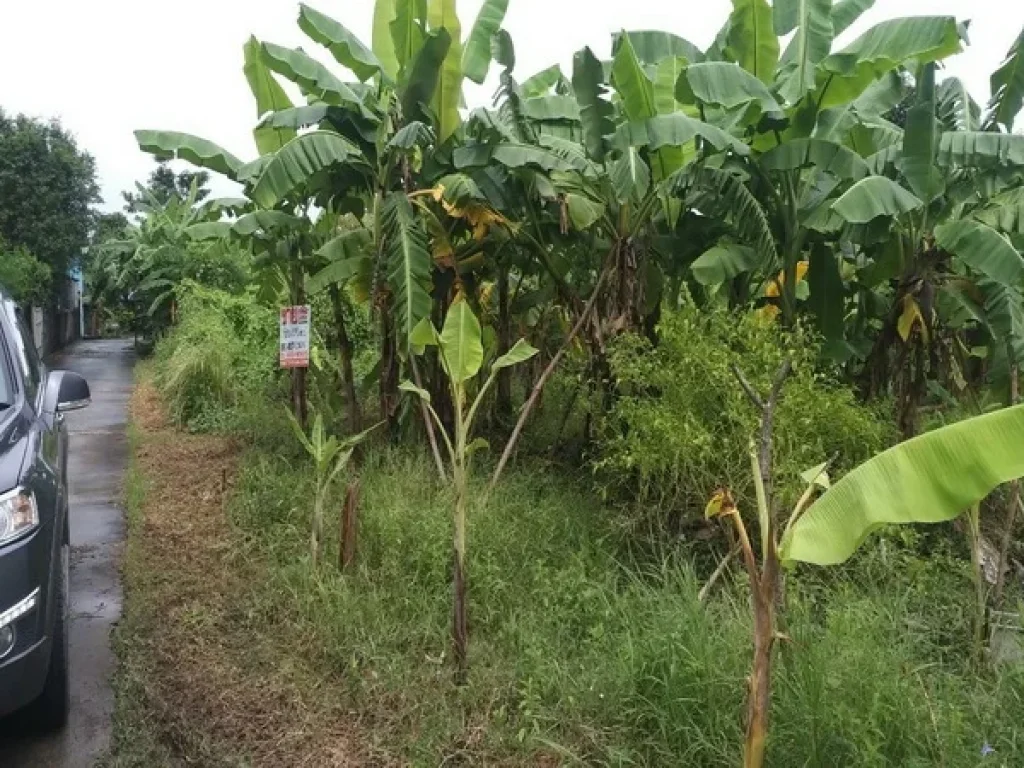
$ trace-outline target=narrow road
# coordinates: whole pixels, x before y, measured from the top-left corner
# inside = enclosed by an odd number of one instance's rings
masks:
[[[91,386],[92,406],[67,415],[71,449],[69,457],[72,627],[70,633],[72,708],[69,727],[62,733],[46,737],[26,735],[24,726],[13,720],[0,723],[0,765],[4,768],[88,768],[108,748],[113,700],[109,682],[115,662],[110,644],[110,631],[121,614],[122,600],[119,571],[121,545],[124,535],[123,515],[120,506],[122,479],[128,456],[126,433],[128,399],[131,393],[134,356],[130,340],[88,340],[77,343],[49,363],[51,368],[69,369],[86,377]]]

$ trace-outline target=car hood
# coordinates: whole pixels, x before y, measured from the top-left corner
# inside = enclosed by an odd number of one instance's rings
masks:
[[[23,410],[8,409],[0,412],[0,494],[10,490],[17,486],[21,477],[24,460],[30,439],[30,422],[25,416]]]

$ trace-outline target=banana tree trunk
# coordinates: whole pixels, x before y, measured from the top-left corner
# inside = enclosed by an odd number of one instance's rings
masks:
[[[497,284],[499,308],[498,329],[498,356],[508,353],[511,346],[511,325],[509,299],[509,272],[507,267],[500,267]],[[512,373],[511,368],[504,368],[499,373],[497,382],[496,401],[496,414],[499,420],[504,420],[512,414],[512,397],[511,393]]]
[[[458,406],[453,400],[452,392],[447,382],[447,375],[444,369],[440,355],[435,350],[430,353],[431,362],[427,369],[427,388],[431,395],[431,399],[434,409],[445,431],[449,434],[455,434],[457,429],[457,421],[458,417],[456,413]],[[433,315],[433,321],[436,327],[442,327],[446,318],[450,304],[446,296],[442,296],[434,300]]]
[[[753,667],[748,703],[747,726],[744,754],[744,768],[760,768],[764,765],[768,728],[768,720],[770,708],[770,686],[773,640],[771,636],[772,628],[770,620],[765,616],[759,616],[755,627],[756,637]]]
[[[301,426],[305,429],[308,422],[307,376],[307,368],[294,368],[292,371],[292,392],[293,408],[296,418]]]
[[[776,610],[780,603],[782,581],[780,564],[776,546],[778,525],[774,501],[773,476],[773,425],[775,412],[785,382],[792,370],[791,362],[786,360],[777,372],[769,396],[764,400],[755,392],[737,365],[732,366],[734,374],[751,401],[761,412],[760,440],[756,452],[752,452],[752,468],[758,488],[759,517],[763,526],[761,531],[763,560],[759,569],[754,551],[738,511],[732,513],[750,580],[754,621],[754,654],[748,694],[747,728],[744,749],[744,768],[762,768],[765,759],[771,703],[771,678],[772,658],[776,636]]]
[[[348,408],[349,432],[354,435],[361,432],[361,413],[355,381],[353,366],[353,350],[351,340],[347,332],[347,325],[344,313],[344,306],[340,290],[335,284],[329,289],[333,308],[336,331],[338,335],[338,350],[344,393]]]
[[[355,564],[357,535],[357,518],[360,490],[360,484],[357,479],[348,486],[342,516],[342,526],[340,542],[340,567],[343,572],[350,571]]]
[[[984,571],[981,560],[981,547],[980,504],[975,504],[968,512],[966,516],[968,531],[968,538],[971,554],[972,575],[975,587],[975,613],[973,625],[973,655],[975,663],[980,666],[984,653],[984,641],[987,600]]]
[[[754,621],[754,652],[748,699],[747,726],[744,754],[744,768],[760,768],[764,765],[771,704],[771,674],[774,646],[776,639],[775,615],[776,599],[779,589],[779,569],[777,557],[773,547],[768,560],[763,566],[759,581],[753,585]]]
[[[1008,564],[1009,550],[1013,540],[1013,531],[1015,527],[1018,509],[1020,504],[1020,480],[1013,480],[1009,486],[1009,497],[999,553],[998,570],[993,595],[993,602],[998,609],[1002,606],[1005,583],[1005,573]],[[1016,405],[1019,398],[1019,368],[1015,364],[1011,366],[1010,381],[1010,407]]]
[[[296,418],[304,430],[308,424],[307,372],[307,368],[291,368],[291,382],[293,410]],[[293,305],[298,306],[305,303],[305,295],[303,273],[297,258],[294,258],[291,274],[291,292]]]
[[[594,311],[611,268],[604,268],[600,274],[592,295],[569,334],[537,380],[526,403],[521,410],[517,422],[501,456],[488,487],[488,494],[494,490],[515,450],[529,417],[539,401],[545,385],[585,325],[589,323],[592,312]]]
[[[468,636],[466,570],[466,479],[462,467],[455,468],[457,489],[454,525],[453,623],[453,648],[455,664],[455,681],[457,686],[464,686],[468,681]]]
[[[323,518],[324,490],[321,486],[321,481],[318,476],[317,490],[314,505],[311,538],[311,558],[312,566],[316,568],[319,562],[320,549],[323,527]]]
[[[398,435],[399,371],[397,342],[393,314],[393,303],[389,295],[385,300],[380,312],[381,320],[381,365],[379,383],[379,398],[381,417],[387,421],[389,435],[396,440]]]

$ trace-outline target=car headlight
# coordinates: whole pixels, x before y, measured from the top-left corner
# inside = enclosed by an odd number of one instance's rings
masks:
[[[39,522],[38,509],[34,497],[31,493],[19,488],[0,496],[0,545],[4,544],[21,536],[38,526]]]

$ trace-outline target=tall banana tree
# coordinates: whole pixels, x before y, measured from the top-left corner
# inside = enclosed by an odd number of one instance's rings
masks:
[[[667,264],[658,235],[673,231],[684,207],[680,198],[697,175],[696,169],[710,155],[748,154],[748,146],[726,132],[678,108],[674,95],[677,58],[667,59],[662,73],[650,72],[646,61],[654,51],[697,50],[680,38],[644,33],[624,33],[615,37],[613,61],[606,67],[588,47],[575,54],[571,83],[552,68],[519,83],[513,78],[514,55],[506,41],[499,110],[475,112],[471,119],[477,141],[456,153],[455,161],[461,168],[498,165],[497,174],[510,180],[529,215],[518,240],[535,256],[569,310],[578,313],[584,305],[581,296],[607,271],[604,294],[594,308],[601,321],[593,326],[593,339],[599,346],[603,337],[622,330],[639,330],[656,319]],[[697,141],[702,142],[703,155],[693,150]]]
[[[264,258],[261,263],[284,274],[289,302],[302,303],[305,299],[304,282],[310,268],[312,240],[308,236],[312,224],[308,216],[309,205],[321,191],[320,183],[312,181],[308,172],[341,169],[347,179],[365,177],[367,163],[359,146],[339,132],[320,130],[299,135],[295,126],[261,120],[253,132],[259,156],[247,164],[214,143],[192,135],[166,131],[140,130],[135,133],[141,148],[163,158],[178,158],[220,174],[242,185],[253,212],[232,228],[224,224],[199,229],[194,235],[203,240],[215,236],[242,236],[257,244]],[[260,117],[281,110],[294,110],[289,98],[272,74],[270,54],[265,55],[265,47],[252,37],[244,46],[244,71]],[[352,91],[347,85],[323,81],[320,95],[339,107],[333,116],[342,121],[358,121],[361,127],[374,118],[356,99],[344,101]],[[305,369],[292,370],[292,396],[296,417],[305,424],[307,408]],[[319,73],[303,67],[309,60],[291,64],[314,81]],[[273,191],[290,182],[289,195],[275,195]]]
[[[958,81],[951,80],[936,88],[934,65],[925,65],[917,81],[917,99],[908,113],[904,132],[892,125],[860,140],[875,152],[866,159],[872,171],[833,201],[822,229],[841,223],[871,260],[856,278],[867,287],[891,295],[890,309],[882,314],[881,327],[868,360],[867,374],[870,391],[896,383],[902,431],[909,437],[916,431],[916,410],[926,391],[928,378],[940,367],[952,368],[952,378],[963,380],[955,359],[940,361],[940,353],[951,345],[941,341],[966,325],[986,335],[995,355],[1005,357],[1007,339],[1014,357],[1021,350],[1020,325],[1013,320],[1021,315],[1024,261],[1008,235],[1014,234],[1017,198],[1024,169],[1024,136],[978,130],[980,110]],[[890,370],[893,349],[898,351],[895,368]],[[954,339],[953,352],[967,348]]]
[[[901,100],[903,88],[895,70],[908,61],[934,62],[959,51],[962,28],[950,16],[895,19],[876,25],[841,50],[832,52],[833,42],[871,3],[844,2],[833,5],[830,0],[786,1],[769,6],[766,0],[735,0],[732,14],[720,38],[725,44],[713,46],[702,60],[681,68],[675,98],[686,108],[695,109],[711,123],[745,140],[752,148],[746,161],[734,171],[750,177],[749,185],[771,226],[776,245],[773,262],[756,261],[742,246],[718,247],[701,262],[702,280],[734,276],[755,266],[768,296],[776,296],[786,323],[794,321],[800,301],[806,298],[824,334],[834,337],[842,329],[843,303],[836,300],[840,266],[833,256],[837,243],[828,248],[813,247],[822,239],[814,229],[816,215],[853,183],[869,175],[870,167],[846,139],[851,130],[870,132],[887,128],[882,115]],[[776,36],[792,34],[789,44],[783,51]],[[809,288],[801,282],[810,261]]]
[[[679,275],[708,288],[754,273],[763,292],[778,296],[786,321],[794,320],[799,301],[806,298],[825,334],[841,341],[844,311],[837,233],[818,234],[807,221],[872,169],[845,139],[854,127],[886,126],[881,115],[904,97],[896,69],[906,61],[933,62],[960,50],[962,28],[950,17],[898,19],[874,27],[841,51],[832,52],[832,43],[871,3],[783,2],[773,9],[765,0],[738,0],[717,42],[706,53],[684,39],[661,31],[624,32],[615,37],[612,62],[601,63],[588,48],[576,56],[571,86],[555,75],[539,88],[505,87],[504,121],[489,115],[488,152],[474,155],[502,160],[518,173],[528,159],[548,164],[544,171],[551,184],[536,184],[542,203],[561,205],[562,230],[572,227],[599,242],[611,244],[612,271],[603,315],[606,329],[637,329],[645,317],[656,317],[664,284],[679,285]],[[777,36],[792,34],[792,41],[783,52]],[[560,168],[550,154],[572,166]]]
[[[461,84],[465,77],[482,83],[491,62],[491,39],[500,26],[508,4],[502,0],[487,0],[465,41],[453,0],[414,3],[380,0],[375,9],[373,50],[363,45],[338,23],[303,5],[298,24],[314,41],[327,47],[341,65],[373,81],[345,86],[332,72],[299,50],[263,44],[263,59],[276,74],[291,80],[304,91],[312,106],[277,110],[263,119],[266,126],[296,130],[316,124],[320,131],[339,132],[358,146],[369,170],[362,182],[346,177],[345,166],[315,160],[296,174],[281,175],[263,185],[261,203],[268,206],[313,185],[317,201],[337,210],[367,211],[362,218],[371,239],[358,238],[363,250],[352,247],[351,233],[345,233],[346,247],[328,249],[360,261],[371,260],[373,277],[371,295],[382,328],[381,410],[390,417],[396,413],[400,357],[406,357],[410,332],[440,304],[440,312],[454,285],[486,260],[492,225],[502,223],[471,178],[452,175],[451,151],[461,143]],[[353,270],[339,263],[330,268],[343,274]],[[357,100],[358,111],[346,108]]]

